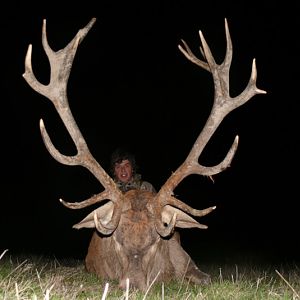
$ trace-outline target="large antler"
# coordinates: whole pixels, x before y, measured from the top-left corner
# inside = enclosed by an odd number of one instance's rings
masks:
[[[173,191],[183,179],[189,175],[194,174],[209,176],[219,173],[227,168],[230,164],[236,151],[238,144],[238,136],[236,136],[232,145],[226,156],[222,162],[215,166],[207,167],[199,164],[198,160],[204,148],[226,115],[236,108],[242,105],[252,98],[255,94],[265,94],[266,92],[257,88],[256,83],[257,73],[255,59],[253,59],[251,76],[247,86],[241,94],[234,98],[230,97],[229,88],[229,73],[232,57],[232,44],[228,27],[227,21],[225,18],[225,26],[227,46],[225,58],[222,64],[218,65],[215,61],[201,31],[199,33],[203,48],[199,47],[205,60],[198,59],[192,52],[184,40],[182,40],[183,46],[179,45],[179,50],[184,54],[186,58],[200,67],[212,73],[215,89],[213,106],[211,112],[203,129],[200,133],[185,161],[169,178],[161,188],[158,193],[157,198],[157,207],[156,212],[158,217],[161,209],[167,205],[171,205],[179,208],[195,216],[202,216],[212,211],[216,207],[212,207],[204,210],[197,210],[193,209],[177,199],[173,195]],[[168,234],[171,230],[171,225],[166,228],[161,224],[157,224],[157,228],[164,235]]]
[[[67,85],[72,65],[78,46],[95,23],[96,19],[94,17],[83,29],[79,30],[75,37],[65,48],[55,52],[51,49],[47,41],[46,26],[46,20],[43,21],[42,38],[43,47],[48,57],[51,69],[50,81],[48,85],[44,85],[39,82],[33,74],[31,61],[32,49],[32,45],[29,45],[25,60],[25,72],[23,76],[27,82],[34,90],[48,98],[54,105],[77,148],[77,154],[73,156],[68,156],[64,155],[57,150],[53,144],[46,130],[42,118],[40,121],[40,128],[44,143],[52,156],[60,163],[73,166],[78,165],[87,168],[99,181],[104,186],[104,191],[91,197],[85,201],[72,203],[66,202],[61,199],[60,200],[65,206],[75,209],[85,207],[104,200],[108,199],[114,202],[115,206],[119,206],[116,200],[121,199],[121,193],[112,179],[97,162],[90,152],[86,143],[75,121],[69,106],[67,95]],[[105,225],[105,227],[111,229],[118,223],[120,216],[121,210],[114,209],[114,214],[110,223]]]

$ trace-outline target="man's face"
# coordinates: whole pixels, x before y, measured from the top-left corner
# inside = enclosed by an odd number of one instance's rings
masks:
[[[126,160],[122,160],[120,163],[116,163],[115,165],[114,172],[117,179],[118,180],[124,183],[125,183],[129,182],[132,178],[133,173],[132,166],[129,160],[127,158]]]

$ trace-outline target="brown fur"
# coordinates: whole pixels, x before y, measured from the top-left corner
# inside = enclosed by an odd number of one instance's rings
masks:
[[[124,198],[130,205],[125,208],[122,213],[119,224],[115,231],[109,236],[105,236],[95,231],[90,242],[87,255],[85,260],[86,268],[89,272],[96,273],[101,279],[118,279],[121,287],[125,288],[126,278],[129,278],[131,285],[144,291],[158,274],[156,281],[161,282],[165,282],[171,279],[181,279],[185,277],[196,283],[206,283],[210,282],[210,277],[199,270],[180,244],[178,232],[174,234],[169,238],[163,239],[155,230],[153,216],[147,204],[152,200],[153,194],[147,191],[135,190],[127,192]]]

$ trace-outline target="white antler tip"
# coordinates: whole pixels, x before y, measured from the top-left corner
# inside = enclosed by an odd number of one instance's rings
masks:
[[[43,129],[45,128],[44,124],[43,119],[40,119],[39,125],[40,123],[40,128],[44,128]]]
[[[28,47],[27,52],[25,58],[25,74],[24,72],[23,76],[28,72],[32,73],[31,61],[32,51],[32,44],[29,44]]]
[[[256,92],[260,94],[267,94],[267,91],[259,89],[256,89]]]
[[[29,44],[28,46],[28,50],[27,50],[30,56],[31,56],[32,52],[32,44]]]

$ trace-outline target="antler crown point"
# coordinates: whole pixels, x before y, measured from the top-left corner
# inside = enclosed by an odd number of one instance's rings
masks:
[[[39,122],[41,128],[44,128],[44,123],[42,117]]]

